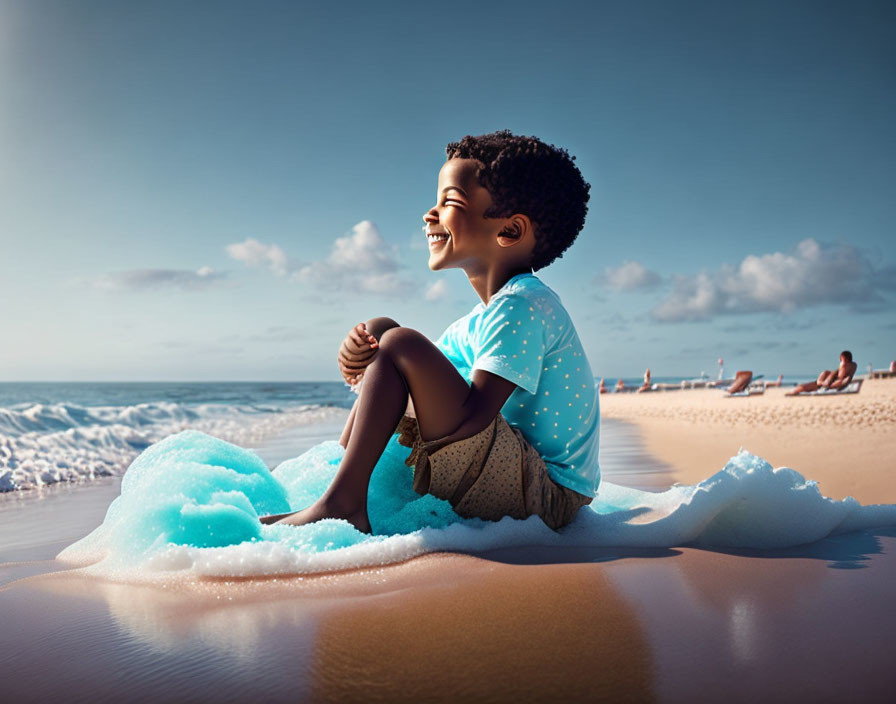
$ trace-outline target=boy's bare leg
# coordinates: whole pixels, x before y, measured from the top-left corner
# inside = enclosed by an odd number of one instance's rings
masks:
[[[377,317],[369,320],[364,323],[365,329],[378,340],[386,331],[393,328],[400,327],[398,323],[392,319],[387,317]],[[343,430],[339,442],[345,448],[350,437],[358,404],[357,399],[352,408]]]
[[[339,442],[342,447],[346,448],[351,434],[354,421],[358,406],[359,399],[356,399],[355,403],[354,403],[342,432]]]
[[[371,532],[367,512],[367,490],[372,471],[406,409],[409,393],[413,400],[422,437],[427,440],[435,440],[451,434],[466,420],[465,402],[470,390],[469,386],[438,348],[423,335],[412,329],[399,327],[388,330],[379,338],[379,348],[375,360],[366,368],[364,384],[357,402],[344,456],[333,481],[322,497],[308,508],[283,518],[280,522],[297,525],[302,525],[326,518],[341,518],[349,521],[363,532]]]

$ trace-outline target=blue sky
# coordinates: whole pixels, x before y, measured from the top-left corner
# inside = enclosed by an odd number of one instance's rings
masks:
[[[335,350],[350,325],[375,315],[389,315],[434,337],[478,301],[461,271],[429,272],[420,216],[432,203],[446,142],[504,127],[567,147],[593,188],[585,230],[566,256],[539,274],[568,305],[597,376],[674,375],[713,371],[716,359],[768,375],[810,373],[835,363],[840,349],[852,348],[860,365],[886,366],[896,355],[896,12],[889,2],[656,2],[448,3],[155,2],[0,0],[0,380],[75,380],[336,379]]]

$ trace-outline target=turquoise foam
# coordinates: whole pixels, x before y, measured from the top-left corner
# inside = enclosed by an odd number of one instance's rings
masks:
[[[327,441],[270,471],[254,453],[196,431],[187,431],[169,437],[145,450],[132,464],[122,480],[121,494],[111,505],[102,526],[58,555],[61,560],[90,567],[89,572],[111,579],[149,580],[173,573],[201,576],[247,576],[324,572],[402,561],[426,552],[451,550],[473,552],[511,546],[669,547],[685,545],[771,549],[810,543],[838,533],[896,524],[896,505],[862,506],[852,498],[838,501],[822,496],[816,484],[790,468],[774,469],[763,459],[743,451],[733,457],[722,470],[696,486],[675,486],[661,493],[646,492],[602,482],[597,499],[560,533],[549,530],[536,516],[522,521],[505,518],[498,522],[461,519],[446,502],[412,490],[412,470],[403,463],[409,451],[392,438],[372,474],[368,495],[368,511],[374,535],[362,534],[345,521],[332,519],[301,527],[260,524],[258,516],[302,509],[323,494],[337,470],[345,450],[335,441]]]

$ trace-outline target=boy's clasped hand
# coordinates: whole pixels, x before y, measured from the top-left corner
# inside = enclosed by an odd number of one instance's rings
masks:
[[[360,382],[365,369],[373,360],[378,347],[377,339],[367,331],[366,323],[360,323],[351,329],[345,339],[341,343],[337,357],[337,361],[341,374],[348,385],[355,386]]]

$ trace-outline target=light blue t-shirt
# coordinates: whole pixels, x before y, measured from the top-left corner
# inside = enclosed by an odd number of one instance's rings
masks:
[[[517,384],[501,411],[509,424],[519,429],[544,459],[551,478],[557,483],[588,496],[595,496],[600,476],[598,461],[599,407],[593,374],[572,321],[556,293],[531,273],[512,277],[486,304],[480,303],[468,314],[450,325],[435,343],[469,383],[475,369],[485,370]]]

